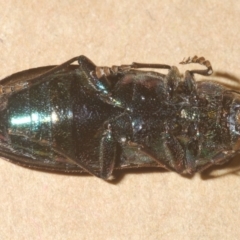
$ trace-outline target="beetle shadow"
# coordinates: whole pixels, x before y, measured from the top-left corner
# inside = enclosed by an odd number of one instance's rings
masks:
[[[235,175],[240,176],[240,154],[238,154],[238,155],[228,162],[222,165],[214,165],[212,166],[200,173],[200,178],[203,180],[210,180],[216,179],[227,176],[228,175]],[[125,176],[129,174],[135,174],[133,175],[144,174],[148,174],[157,173],[162,174],[169,173],[169,171],[162,168],[140,168],[136,169],[129,169],[115,170],[114,173],[114,179],[108,182],[111,184],[117,184],[122,181]],[[179,175],[179,177],[185,178],[190,180],[195,176],[193,175],[189,175],[185,174],[187,175]]]
[[[233,159],[226,163],[222,165],[215,165],[205,170],[201,173],[200,174],[201,179],[204,180],[214,179],[227,176],[228,175],[233,175],[240,176],[240,154],[237,154]]]
[[[169,171],[162,168],[152,167],[143,167],[141,168],[122,169],[118,169],[114,170],[114,175],[113,173],[114,179],[108,182],[112,184],[117,184],[122,181],[125,176],[131,174],[135,175],[144,174],[148,174],[157,173],[161,174],[168,173]]]
[[[169,171],[162,168],[152,167],[143,167],[139,168],[121,169],[115,169],[113,173],[113,179],[109,180],[107,180],[107,183],[111,184],[116,185],[123,180],[123,178],[129,174],[146,174],[159,173],[161,174],[169,172]],[[94,176],[86,172],[76,173],[72,173],[56,172],[52,172],[46,171],[46,173],[51,173],[51,174],[68,176],[80,178],[79,177],[87,178],[85,177],[94,177]],[[39,171],[41,170],[34,169],[32,170]]]
[[[222,165],[214,165],[212,166],[200,173],[200,178],[203,180],[210,180],[217,179],[221,177],[224,177],[228,175],[235,175],[240,176],[240,152],[238,155],[228,162]],[[146,167],[141,168],[119,169],[115,169],[113,175],[114,178],[112,180],[106,181],[110,184],[116,185],[121,182],[124,178],[124,177],[128,175],[151,174],[155,173],[162,174],[169,173],[169,171],[163,168],[151,167]],[[80,173],[59,173],[55,172],[54,174],[59,175],[63,175],[75,177],[84,177],[82,178],[90,177],[94,177],[88,173],[84,172]],[[179,175],[179,177],[185,178],[190,180],[195,176],[193,175],[189,175],[185,174],[187,175]]]

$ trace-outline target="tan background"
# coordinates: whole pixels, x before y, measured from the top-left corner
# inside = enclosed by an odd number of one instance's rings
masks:
[[[237,159],[227,169],[228,173],[220,177],[209,178],[209,172],[190,178],[184,178],[174,173],[162,172],[129,172],[118,176],[122,179],[115,184],[110,184],[94,177],[82,176],[66,176],[43,173],[22,168],[2,160],[0,162],[0,239],[154,239],[240,239],[240,179]],[[21,70],[41,66],[61,63],[82,53],[99,65],[126,64],[132,61],[162,63],[175,65],[186,56],[202,55],[211,60],[214,70],[230,73],[240,79],[240,2],[235,0],[221,1],[214,0],[204,1],[193,1],[177,0],[173,1],[145,0],[130,0],[113,1],[109,0],[93,1],[56,0],[24,1],[1,1],[0,8],[0,78]],[[222,175],[224,170],[214,170],[215,174]],[[187,69],[179,66],[181,71]]]

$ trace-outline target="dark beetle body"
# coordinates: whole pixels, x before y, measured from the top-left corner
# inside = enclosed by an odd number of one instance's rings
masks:
[[[237,154],[240,148],[239,126],[240,120],[240,94],[210,81],[195,82],[194,73],[211,75],[211,64],[203,58],[188,59],[185,63],[199,63],[206,66],[207,70],[202,71],[196,70],[186,72],[184,77],[180,75],[177,68],[158,64],[136,64],[110,68],[96,67],[87,57],[81,56],[58,66],[42,67],[21,72],[1,80],[0,109],[0,156],[20,165],[31,168],[48,171],[71,173],[87,172],[104,179],[110,179],[114,168],[155,167],[161,167],[181,173],[193,174],[215,164],[222,164]],[[135,70],[143,67],[169,69],[168,75],[164,75],[156,72]],[[79,65],[70,65],[78,59]]]

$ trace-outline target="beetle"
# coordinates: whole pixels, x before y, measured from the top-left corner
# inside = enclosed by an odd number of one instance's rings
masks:
[[[0,156],[15,164],[34,169],[53,172],[68,173],[80,173],[87,172],[105,180],[111,180],[114,169],[119,169],[145,167],[159,167],[182,174],[193,174],[203,170],[215,164],[223,164],[236,155],[240,148],[240,93],[234,91],[212,81],[196,81],[194,75],[198,74],[208,76],[213,72],[210,62],[202,57],[195,57],[184,60],[181,64],[199,63],[207,69],[201,70],[190,70],[181,75],[177,67],[163,64],[152,64],[134,63],[127,65],[104,67],[96,66],[91,60],[84,56],[78,56],[60,65],[41,67],[27,70],[14,74],[2,80],[0,87]],[[164,74],[150,70],[144,71],[143,68],[154,69],[167,69],[168,73]]]

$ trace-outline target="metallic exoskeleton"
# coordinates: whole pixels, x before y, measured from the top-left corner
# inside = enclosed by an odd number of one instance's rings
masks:
[[[160,167],[177,172],[181,174],[187,173],[192,174],[205,169],[212,165],[224,163],[237,154],[240,148],[240,94],[212,81],[195,81],[194,74],[210,75],[212,71],[211,63],[203,58],[196,57],[185,60],[181,64],[198,63],[206,67],[206,70],[194,70],[188,71],[182,76],[176,67],[162,64],[146,64],[134,63],[130,65],[107,67],[98,67],[85,57],[81,56],[72,59],[61,65],[36,68],[17,73],[2,80],[0,88],[0,155],[10,161],[26,167],[48,171],[71,173],[88,172],[103,179],[110,179],[114,169],[119,169],[141,167]],[[169,69],[166,75],[157,72],[137,70],[141,68],[156,68]],[[77,60],[80,65],[71,65]]]

